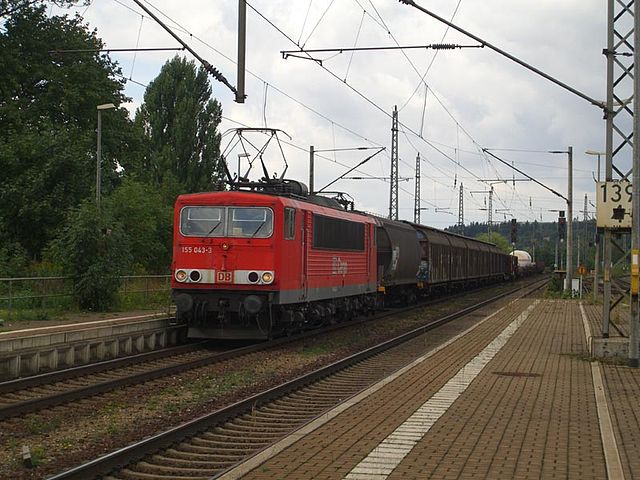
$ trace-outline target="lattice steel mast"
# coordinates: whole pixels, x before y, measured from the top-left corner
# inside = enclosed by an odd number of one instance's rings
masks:
[[[394,108],[392,118],[392,123],[391,160],[390,187],[389,218],[393,220],[398,220],[398,115],[397,104]]]
[[[464,236],[464,204],[463,189],[463,185],[461,181],[459,189],[459,199],[458,222],[458,233]]]
[[[414,196],[415,200],[414,205],[414,222],[420,224],[420,213],[421,209],[420,204],[421,203],[420,196],[420,185],[421,181],[420,164],[420,154],[418,153],[416,157],[415,178],[415,192]]]
[[[630,109],[628,104],[633,95],[634,48],[630,41],[634,36],[634,2],[623,3],[618,0],[608,0],[608,32],[607,49],[603,51],[607,59],[606,139],[606,151],[605,178],[607,182],[615,180],[629,179],[632,170],[624,171],[630,167],[629,159],[633,157],[633,122],[634,112]],[[610,313],[612,308],[619,303],[622,297],[612,303],[611,292],[612,268],[612,244],[621,249],[613,240],[611,229],[605,229],[603,237],[603,280],[604,294],[603,299],[602,334],[606,339],[609,335]]]

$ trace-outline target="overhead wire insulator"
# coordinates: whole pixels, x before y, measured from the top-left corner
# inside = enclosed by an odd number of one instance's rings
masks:
[[[460,46],[455,44],[445,44],[442,43],[438,44],[432,44],[430,47],[435,50],[440,50],[451,49],[460,48]]]
[[[226,85],[233,93],[237,93],[236,88],[226,79],[222,73],[218,71],[215,67],[205,60],[202,60],[202,64],[205,70],[212,76],[217,80]]]

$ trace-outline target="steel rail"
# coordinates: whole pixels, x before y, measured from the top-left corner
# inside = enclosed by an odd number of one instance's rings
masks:
[[[270,341],[242,347],[177,364],[153,369],[128,376],[116,378],[50,395],[14,403],[0,408],[0,421],[6,419],[101,394],[120,388],[138,384],[191,370],[245,355],[291,343],[321,334],[330,332],[370,321],[371,317],[363,316],[356,320],[340,323],[317,329],[309,330],[294,336],[280,338]],[[0,393],[9,393],[18,391],[15,387],[24,381],[24,389],[43,385],[47,382],[62,381],[102,372],[115,368],[122,368],[139,363],[137,355],[94,364],[11,381],[0,384]],[[435,298],[423,303],[400,309],[393,309],[375,316],[376,319],[434,305],[468,293],[462,292],[456,295]],[[149,352],[149,361],[163,358],[162,352]]]
[[[51,477],[47,480],[71,480],[93,478],[106,475],[115,470],[137,461],[150,454],[166,448],[186,438],[191,437],[269,402],[329,376],[344,369],[401,344],[476,310],[529,287],[530,289],[525,296],[547,284],[548,280],[534,282],[534,288],[529,284],[508,291],[448,315],[343,359],[238,402],[212,413],[205,415],[163,432]]]

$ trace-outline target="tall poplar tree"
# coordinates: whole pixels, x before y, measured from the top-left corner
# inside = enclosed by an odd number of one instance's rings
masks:
[[[144,104],[137,110],[135,122],[144,130],[147,143],[147,154],[140,160],[123,164],[128,173],[133,172],[140,179],[159,187],[163,187],[172,195],[181,193],[214,190],[221,177],[220,146],[221,136],[217,129],[221,120],[222,110],[220,103],[211,97],[212,91],[206,71],[202,68],[197,68],[194,62],[177,56],[165,64],[158,75],[149,85],[144,96]]]

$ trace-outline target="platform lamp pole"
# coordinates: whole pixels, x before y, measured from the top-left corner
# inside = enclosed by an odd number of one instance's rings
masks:
[[[101,132],[102,128],[101,121],[101,114],[102,110],[115,109],[116,107],[112,102],[107,104],[102,104],[97,106],[98,117],[97,118],[97,147],[96,170],[96,203],[98,211],[100,211],[101,203],[101,157],[102,153],[101,140]]]
[[[566,279],[566,289],[572,291],[572,281],[573,267],[572,263],[573,243],[573,231],[572,227],[573,215],[573,201],[572,197],[573,191],[573,171],[572,173],[573,161],[572,157],[573,151],[572,146],[568,146],[568,195],[567,208],[568,212],[567,227],[567,251],[566,258],[567,256]]]
[[[312,194],[314,193],[314,159],[315,149],[313,145],[310,146],[309,155],[309,193]]]
[[[595,248],[594,271],[593,301],[595,303],[597,299],[599,286],[598,282],[599,278],[600,248],[601,249],[599,234],[596,226],[595,241]],[[597,151],[591,150],[587,150],[584,154],[597,156],[597,178],[595,177],[593,179],[600,183],[600,165],[601,155],[606,155],[606,152]]]
[[[568,154],[568,192],[566,200],[567,206],[567,221],[566,244],[566,272],[564,290],[571,290],[572,286],[571,282],[572,278],[572,247],[573,249],[572,232],[573,202],[572,203],[573,185],[573,147],[569,146],[567,151],[550,151],[547,153],[558,154]]]

